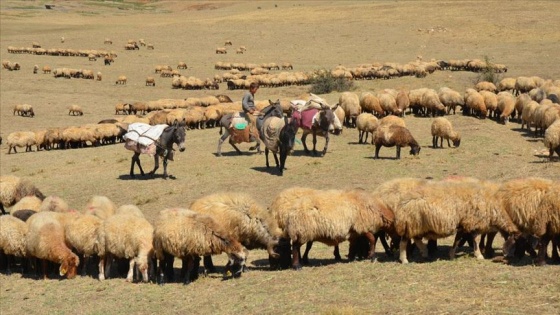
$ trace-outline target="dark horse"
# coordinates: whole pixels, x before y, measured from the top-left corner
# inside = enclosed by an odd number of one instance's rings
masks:
[[[238,154],[243,154],[234,143],[247,142],[256,142],[256,145],[250,148],[250,150],[257,150],[258,153],[261,153],[260,148],[260,142],[259,131],[265,118],[273,116],[283,117],[283,112],[281,108],[279,100],[273,102],[269,100],[269,105],[261,110],[261,114],[257,120],[257,130],[253,130],[249,124],[246,128],[249,128],[249,137],[242,139],[243,137],[239,138],[235,141],[230,135],[234,133],[233,127],[230,127],[233,114],[224,115],[220,120],[220,129],[219,133],[221,136],[219,140],[217,152],[217,156],[221,156],[221,145],[229,136],[229,144],[236,150]],[[225,133],[222,132],[222,128],[225,128]]]
[[[175,121],[173,125],[165,128],[158,140],[155,141],[156,147],[156,153],[154,156],[155,165],[153,170],[148,174],[154,175],[159,166],[159,156],[163,157],[164,174],[163,175],[164,179],[168,178],[167,168],[168,160],[173,160],[173,143],[177,144],[180,152],[185,151],[186,127],[184,122]],[[130,176],[134,178],[134,164],[136,163],[140,169],[141,175],[145,175],[140,163],[140,152],[136,150],[132,158],[130,172]]]
[[[297,118],[299,121],[299,126],[303,129],[303,133],[301,139],[305,151],[308,155],[310,152],[307,147],[306,143],[306,139],[309,133],[313,135],[313,154],[317,156],[316,146],[317,140],[317,136],[325,137],[325,146],[323,150],[321,155],[324,156],[327,152],[329,141],[329,132],[330,126],[334,124],[335,118],[334,113],[332,109],[326,105],[321,104],[321,108],[315,110],[318,110],[318,118],[310,126],[302,122],[302,115]]]
[[[257,121],[257,125],[261,121],[259,128],[261,140],[265,143],[266,168],[270,168],[268,155],[270,150],[272,151],[276,164],[281,176],[285,167],[285,162],[288,154],[293,148],[299,125],[297,119],[290,119],[283,117],[282,110],[278,101],[269,106],[275,106],[274,113],[267,115],[266,107],[264,111],[267,118]],[[271,120],[274,117],[284,120],[284,124],[280,131],[272,125],[277,121]],[[281,156],[278,160],[277,152]]]

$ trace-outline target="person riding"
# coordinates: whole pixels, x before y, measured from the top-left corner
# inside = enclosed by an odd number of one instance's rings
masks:
[[[254,96],[257,91],[259,87],[259,84],[255,82],[252,82],[249,87],[249,91],[245,93],[242,99],[242,107],[245,119],[248,121],[251,126],[256,127],[256,119],[255,115],[258,115],[258,110],[255,105]]]

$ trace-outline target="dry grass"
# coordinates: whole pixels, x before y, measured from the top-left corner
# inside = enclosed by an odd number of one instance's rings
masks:
[[[0,5],[0,57],[21,63],[22,71],[0,70],[0,134],[5,138],[11,131],[80,125],[114,117],[114,105],[120,101],[197,97],[222,93],[239,100],[243,91],[207,91],[171,90],[171,79],[156,77],[156,88],[144,87],[144,81],[158,63],[174,66],[182,60],[190,67],[180,73],[206,79],[218,72],[212,68],[216,61],[293,63],[295,71],[331,68],[339,64],[350,66],[377,61],[409,62],[420,55],[425,59],[491,58],[495,62],[509,65],[507,76],[536,75],[546,78],[560,78],[557,58],[560,22],[550,12],[560,12],[560,3],[551,1],[465,2],[414,1],[384,2],[295,2],[53,1],[55,10],[44,10],[45,1],[4,1]],[[14,275],[0,275],[0,304],[2,314],[31,313],[90,314],[121,313],[249,313],[398,314],[421,313],[460,314],[558,314],[560,303],[558,266],[534,268],[528,259],[517,266],[506,266],[488,261],[478,261],[466,254],[454,261],[445,260],[446,247],[441,247],[440,261],[403,266],[390,261],[334,264],[331,249],[316,243],[311,254],[313,266],[300,271],[266,271],[266,252],[254,250],[249,259],[252,271],[233,281],[223,281],[215,274],[187,286],[172,283],[162,287],[150,284],[130,285],[120,278],[101,282],[86,277],[68,281],[41,281]],[[91,195],[106,195],[118,204],[138,204],[151,221],[162,208],[187,205],[195,199],[220,190],[246,191],[267,205],[278,191],[298,184],[318,188],[372,188],[389,179],[406,176],[437,179],[456,174],[496,180],[535,175],[560,180],[560,163],[549,163],[539,152],[543,149],[542,141],[522,133],[515,121],[506,126],[491,121],[456,115],[447,117],[464,138],[459,149],[431,149],[430,118],[405,117],[407,125],[422,147],[419,158],[411,158],[404,149],[401,161],[394,160],[395,148],[381,148],[381,160],[373,160],[373,147],[359,144],[357,130],[346,129],[341,136],[333,137],[325,158],[305,157],[299,144],[294,155],[288,158],[283,178],[265,168],[264,156],[248,153],[237,157],[226,142],[222,159],[215,156],[219,135],[217,129],[188,131],[186,152],[178,153],[168,169],[176,180],[148,179],[131,180],[128,176],[131,154],[121,145],[73,150],[8,154],[6,145],[1,146],[0,173],[29,178],[48,195],[55,194],[65,198],[72,208],[82,209]],[[442,71],[422,79],[412,78],[356,82],[357,93],[388,88],[449,87],[462,91],[471,86],[476,73]],[[7,46],[30,46],[34,40],[49,48],[106,49],[119,53],[111,67],[82,58],[7,54]],[[54,79],[51,75],[32,74],[33,64],[90,69],[103,72],[104,81]],[[307,91],[308,87],[260,88],[256,99],[296,98]],[[154,45],[156,50],[123,51],[126,40],[143,38]],[[33,119],[12,116],[12,106],[18,103],[33,104],[36,115]],[[233,47],[227,55],[215,55],[213,50],[227,40],[233,40]],[[76,103],[84,109],[84,116],[68,117],[67,106]],[[127,86],[115,86],[115,78],[124,73],[129,79]],[[241,44],[249,48],[243,56],[232,53]],[[154,165],[147,157],[141,157],[146,170]],[[339,94],[322,95],[334,104]],[[113,46],[102,44],[105,37],[113,39]],[[224,257],[218,257],[217,265],[224,265]],[[441,26],[447,31],[428,32]],[[247,153],[248,144],[239,145]]]

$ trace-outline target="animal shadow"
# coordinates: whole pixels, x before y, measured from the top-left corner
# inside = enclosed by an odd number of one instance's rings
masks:
[[[281,176],[279,171],[277,167],[268,167],[268,169],[265,165],[265,167],[253,167],[250,169],[263,173],[267,173],[271,175],[274,175]],[[287,170],[287,169],[288,168],[284,169]]]
[[[124,175],[119,175],[118,179],[123,180],[149,180],[160,179],[164,179],[164,178],[163,174],[148,174],[142,175],[136,174],[135,176],[131,176],[127,174],[122,174]],[[176,176],[169,174],[168,175],[167,179],[176,180]]]

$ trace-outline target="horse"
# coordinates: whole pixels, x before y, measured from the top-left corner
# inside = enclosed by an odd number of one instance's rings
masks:
[[[301,141],[304,147],[305,153],[309,154],[310,152],[306,144],[306,139],[309,134],[313,134],[313,154],[317,156],[316,146],[317,140],[317,136],[325,137],[325,145],[323,150],[321,156],[325,155],[327,151],[329,142],[329,134],[330,126],[334,124],[335,120],[334,109],[336,108],[331,109],[329,106],[322,104],[321,105],[320,109],[312,109],[307,111],[317,110],[317,114],[311,125],[306,124],[303,122],[305,110],[299,115],[296,114],[296,119],[298,119],[299,126],[303,129],[303,133],[301,137]]]
[[[242,154],[235,144],[243,142],[256,142],[256,145],[250,148],[251,151],[256,149],[259,154],[261,153],[260,146],[260,142],[259,129],[265,119],[272,116],[283,117],[283,113],[280,104],[279,100],[273,102],[269,100],[269,105],[262,109],[260,117],[257,119],[256,130],[249,124],[246,128],[250,129],[241,131],[234,128],[234,126],[230,126],[234,114],[232,113],[223,116],[220,120],[220,129],[219,133],[221,136],[218,143],[217,156],[221,156],[221,147],[223,142],[229,137],[229,144],[236,150],[238,154]],[[225,128],[225,133],[222,132],[222,128]],[[236,137],[231,137],[232,134]]]
[[[154,156],[154,163],[155,161],[154,169],[148,174],[154,175],[159,166],[159,161],[160,155],[163,159],[163,163],[164,169],[163,176],[166,180],[168,176],[167,169],[168,160],[173,160],[173,144],[177,144],[180,152],[185,152],[186,126],[184,121],[179,123],[176,119],[173,125],[166,127],[163,131],[158,140],[155,141],[156,147],[156,153]],[[130,173],[130,177],[135,177],[134,172],[134,165],[137,164],[140,170],[142,176],[144,176],[144,172],[141,166],[139,157],[141,153],[139,150],[134,150],[134,154],[132,158]]]
[[[275,116],[271,116],[264,121],[263,125],[260,129],[260,134],[261,138],[265,144],[266,167],[269,168],[269,151],[272,151],[276,164],[281,176],[283,175],[283,171],[285,168],[285,162],[288,154],[293,148],[299,125],[297,119],[289,119],[286,117],[283,118],[283,125],[279,122],[281,118]],[[279,160],[277,154],[279,152],[280,158]]]

